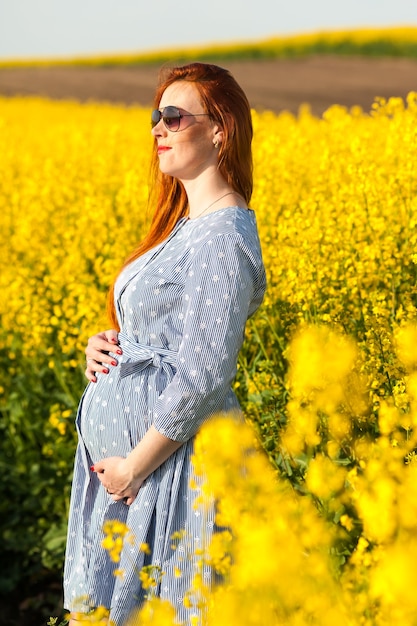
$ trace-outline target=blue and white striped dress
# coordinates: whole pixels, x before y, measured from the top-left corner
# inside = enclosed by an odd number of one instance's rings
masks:
[[[116,307],[121,330],[119,337],[123,355],[107,375],[98,375],[96,384],[89,384],[83,396],[77,416],[79,443],[76,454],[70,510],[64,580],[65,608],[86,611],[89,607],[104,606],[111,609],[110,617],[119,626],[123,624],[133,609],[142,603],[147,592],[141,588],[138,573],[143,566],[151,564],[161,568],[163,575],[155,593],[173,603],[180,620],[187,624],[195,611],[184,607],[183,598],[193,578],[196,564],[195,549],[207,543],[215,529],[214,509],[204,513],[192,506],[198,492],[190,488],[194,436],[205,419],[214,413],[239,409],[231,384],[235,375],[238,353],[243,342],[245,323],[261,304],[265,289],[265,275],[254,212],[234,206],[191,220],[182,218],[167,239],[125,268],[115,286]],[[113,456],[126,456],[141,439],[151,424],[168,438],[185,443],[174,454],[145,480],[132,506],[113,501],[89,467],[102,458]],[[116,519],[126,523],[135,536],[135,543],[124,546],[119,564],[112,563],[101,545],[104,521]],[[172,534],[182,530],[183,534],[176,549],[172,548]],[[139,549],[141,542],[149,545],[151,552],[148,556]],[[206,567],[204,577],[209,584],[213,573]],[[124,570],[124,577],[114,577],[114,568]]]

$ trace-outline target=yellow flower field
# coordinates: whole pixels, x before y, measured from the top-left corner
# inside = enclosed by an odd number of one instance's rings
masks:
[[[225,536],[206,555],[229,581],[207,598],[207,625],[399,625],[416,623],[415,580],[417,505],[416,457],[417,387],[416,315],[417,293],[417,94],[410,93],[407,100],[376,101],[371,112],[331,107],[320,120],[303,108],[298,116],[253,112],[254,131],[255,187],[252,204],[257,214],[269,284],[264,306],[247,327],[247,341],[240,357],[236,388],[251,427],[238,433],[231,424],[216,434],[216,451],[211,448],[210,423],[200,436],[195,466],[208,474],[208,488],[222,499],[222,522],[241,529],[233,537]],[[66,508],[75,438],[73,420],[83,386],[84,348],[88,335],[108,327],[105,314],[106,289],[124,258],[144,232],[152,209],[148,204],[148,159],[151,143],[149,110],[28,98],[0,99],[0,208],[2,219],[0,362],[1,468],[3,479],[0,529],[8,550],[21,556],[22,567],[37,560],[48,568],[59,568],[65,536]],[[172,625],[171,610],[154,602],[138,619],[140,624]],[[11,518],[9,488],[15,499],[25,503],[22,513]],[[241,483],[239,441],[247,464],[247,480]],[[247,448],[254,445],[256,432],[262,449],[247,458]],[[205,596],[197,581],[188,601]],[[247,489],[251,492],[251,507],[247,508]]]

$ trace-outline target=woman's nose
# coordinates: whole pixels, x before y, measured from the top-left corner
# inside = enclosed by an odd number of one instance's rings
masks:
[[[158,123],[154,125],[151,130],[151,134],[155,137],[162,136],[164,132],[165,127],[161,118]]]

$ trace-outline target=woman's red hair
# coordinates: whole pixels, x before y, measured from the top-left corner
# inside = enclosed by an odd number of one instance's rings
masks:
[[[177,81],[186,81],[193,82],[198,92],[204,109],[222,129],[224,138],[219,148],[218,161],[218,168],[229,185],[250,204],[253,186],[253,170],[251,146],[253,133],[250,106],[245,94],[229,71],[215,65],[202,63],[193,63],[181,67],[163,68],[160,74],[159,81],[154,100],[154,107],[158,108],[163,93],[168,86]],[[121,269],[167,238],[180,218],[188,215],[188,200],[183,186],[179,180],[160,172],[156,141],[155,139],[151,163],[151,191],[149,201],[156,207],[148,233],[135,250],[129,255]],[[114,283],[109,291],[108,308],[109,316],[113,327],[118,328],[114,302]]]

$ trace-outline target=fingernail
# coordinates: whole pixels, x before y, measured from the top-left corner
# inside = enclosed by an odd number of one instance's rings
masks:
[[[95,470],[95,468],[93,464],[90,468],[90,469],[93,473]]]
[[[106,368],[102,370],[104,374],[108,374],[109,372],[110,371]]]
[[[122,354],[122,350],[121,349],[117,349],[119,350],[116,350],[116,354],[122,355],[120,354]]]

